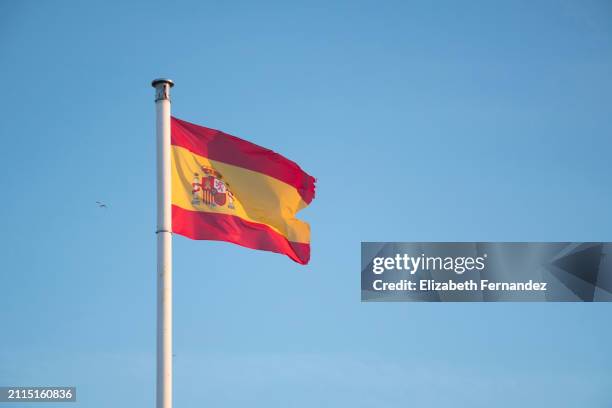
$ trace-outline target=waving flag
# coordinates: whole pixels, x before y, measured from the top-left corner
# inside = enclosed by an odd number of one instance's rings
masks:
[[[250,248],[281,253],[302,264],[308,263],[310,256],[310,230],[308,224],[295,218],[296,213],[313,201],[315,190],[315,179],[303,171],[297,164],[270,150],[222,132],[197,125],[172,117],[171,122],[172,188],[172,232],[194,239],[226,241]]]

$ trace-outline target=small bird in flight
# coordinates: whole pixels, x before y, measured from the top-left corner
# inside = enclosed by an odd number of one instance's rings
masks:
[[[105,208],[105,209],[109,207],[106,204],[99,201],[96,201],[96,205],[97,204],[99,208]]]

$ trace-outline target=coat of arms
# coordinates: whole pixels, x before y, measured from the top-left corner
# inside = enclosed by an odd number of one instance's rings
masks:
[[[234,209],[234,197],[229,188],[229,184],[223,180],[223,176],[217,171],[211,168],[205,166],[201,166],[201,170],[203,174],[195,173],[192,182],[192,204],[197,205],[203,204],[213,208],[218,206],[221,207],[226,206],[230,209]]]

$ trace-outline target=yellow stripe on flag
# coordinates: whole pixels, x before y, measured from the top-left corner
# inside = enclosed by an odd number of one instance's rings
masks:
[[[307,206],[296,189],[292,186],[267,175],[222,162],[212,160],[194,153],[182,147],[172,145],[172,204],[187,210],[225,214],[237,216],[248,221],[267,225],[293,242],[308,243],[310,239],[310,229],[308,224],[294,218],[294,213]],[[220,205],[212,206],[194,199],[192,184],[196,173],[200,178],[203,174],[203,167],[212,169],[222,175],[221,180],[228,185],[227,189],[233,194],[234,210],[227,205]]]

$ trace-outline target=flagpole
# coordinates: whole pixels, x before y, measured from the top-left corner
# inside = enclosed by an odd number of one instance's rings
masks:
[[[151,84],[155,88],[156,118],[157,162],[157,226],[156,230],[157,240],[157,367],[156,408],[172,408],[172,252],[171,203],[170,108],[170,88],[174,85],[173,81],[166,79],[155,79]]]

